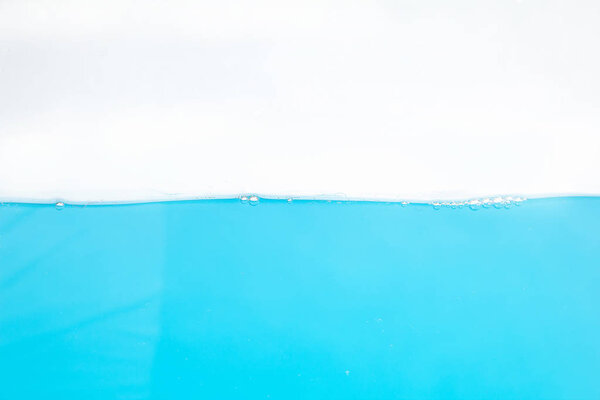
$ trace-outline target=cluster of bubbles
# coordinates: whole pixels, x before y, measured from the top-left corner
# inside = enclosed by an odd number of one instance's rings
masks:
[[[255,195],[244,195],[239,198],[241,203],[244,204],[248,204],[254,206],[258,205],[260,201],[259,197]],[[293,200],[292,198],[289,198],[286,200],[288,204],[292,204]]]
[[[527,199],[521,197],[503,196],[504,197],[497,196],[499,197],[466,200],[462,201],[455,201],[435,202],[429,203],[437,210],[443,208],[454,208],[452,209],[467,207],[473,210],[477,210],[483,208],[491,208],[491,207],[499,209],[504,208],[509,208],[520,205],[520,204]]]
[[[254,195],[249,195],[251,196],[242,196],[240,197],[240,201],[244,204],[248,204],[252,206],[255,206],[259,204],[260,200],[258,196]]]

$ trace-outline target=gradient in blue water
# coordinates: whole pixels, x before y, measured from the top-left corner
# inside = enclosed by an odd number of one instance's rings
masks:
[[[0,205],[0,399],[271,399],[514,398],[599,399],[600,357],[600,198],[556,198],[527,201],[517,207],[473,210],[384,203],[262,200],[254,207],[236,200],[201,201],[109,206],[69,206],[9,204]]]

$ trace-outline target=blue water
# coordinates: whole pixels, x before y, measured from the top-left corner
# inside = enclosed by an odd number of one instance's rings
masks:
[[[450,399],[600,399],[600,198],[552,198],[526,201],[510,208],[456,208],[362,202],[288,201],[262,200],[254,206],[235,200],[198,201],[109,206],[65,206],[61,211],[50,205],[5,204],[0,207],[0,399]]]

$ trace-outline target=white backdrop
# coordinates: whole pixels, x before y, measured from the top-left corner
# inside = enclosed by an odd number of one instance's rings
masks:
[[[600,2],[594,1],[236,1],[60,1],[0,0],[0,199],[6,201],[127,201],[232,196],[247,193],[276,197],[298,196],[339,198],[427,200],[467,198],[503,194],[530,196],[600,193]]]

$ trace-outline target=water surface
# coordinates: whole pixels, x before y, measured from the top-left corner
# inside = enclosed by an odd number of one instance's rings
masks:
[[[600,312],[600,197],[530,199],[517,206],[458,208],[396,203],[263,200],[242,202],[236,199],[98,206],[3,204],[0,208],[0,399],[276,399],[513,398],[600,399]]]

